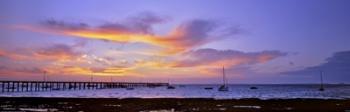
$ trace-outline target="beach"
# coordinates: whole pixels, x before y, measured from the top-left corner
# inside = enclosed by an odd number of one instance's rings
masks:
[[[44,112],[48,111],[53,112],[63,111],[84,112],[173,112],[187,112],[191,111],[208,112],[218,111],[223,112],[268,112],[275,111],[286,112],[284,111],[299,112],[307,111],[316,112],[345,112],[350,110],[350,97],[349,99],[350,90],[349,85],[326,85],[326,91],[317,91],[317,85],[229,85],[229,91],[221,92],[217,90],[218,85],[174,85],[175,89],[168,89],[165,87],[157,87],[153,88],[143,87],[135,87],[132,91],[124,88],[106,89],[74,90],[70,90],[33,92],[6,92],[0,93],[0,112],[5,111],[15,111]],[[257,89],[250,89],[251,86],[257,87]],[[205,89],[205,87],[213,87],[213,89]]]
[[[205,112],[211,112],[215,111],[226,112],[261,112],[282,111],[280,112],[292,111],[327,112],[346,112],[350,110],[350,100],[322,99],[273,99],[265,100],[249,98],[251,99],[225,99],[195,98],[127,98],[123,99],[113,98],[56,98],[22,97],[0,97],[0,111],[58,111],[103,112],[173,112],[171,111],[180,112],[196,111]]]

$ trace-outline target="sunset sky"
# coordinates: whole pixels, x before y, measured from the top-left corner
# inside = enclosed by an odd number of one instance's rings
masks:
[[[221,83],[221,68],[225,67],[229,83],[319,83],[319,71],[324,71],[325,83],[350,83],[350,0],[214,0],[113,0],[0,0],[0,80],[42,80],[45,72],[48,76],[48,80],[63,81],[88,81],[92,73],[95,81],[126,81],[159,82],[183,83]]]

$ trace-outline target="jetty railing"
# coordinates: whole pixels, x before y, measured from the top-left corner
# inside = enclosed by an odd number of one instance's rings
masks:
[[[44,91],[48,91],[69,90],[75,90],[96,89],[104,89],[119,88],[140,87],[150,87],[167,86],[170,84],[168,83],[148,83],[128,82],[75,82],[55,81],[0,81],[0,92],[29,92]]]

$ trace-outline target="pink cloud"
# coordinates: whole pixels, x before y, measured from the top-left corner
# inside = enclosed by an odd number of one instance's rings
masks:
[[[200,49],[198,50],[190,51],[183,54],[184,58],[179,61],[176,66],[182,67],[199,66],[217,66],[215,67],[222,66],[228,66],[228,67],[240,65],[250,65],[259,63],[263,63],[285,55],[287,54],[279,51],[273,51],[253,52],[247,52],[249,53],[238,51],[230,50],[226,50],[206,49]]]

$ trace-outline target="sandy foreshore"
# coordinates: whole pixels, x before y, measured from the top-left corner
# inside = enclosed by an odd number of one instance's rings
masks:
[[[124,99],[108,98],[40,98],[28,97],[24,98],[14,97],[0,97],[0,111],[70,111],[93,112],[108,112],[112,111],[117,112],[169,112],[173,111],[180,112],[196,111],[203,112],[213,112],[217,111],[226,112],[260,112],[283,111],[283,112],[290,111],[329,112],[350,112],[350,100],[322,99],[272,99],[268,100],[252,99],[238,99],[222,100],[208,99],[196,98],[190,99],[186,98],[151,98],[147,99],[133,98]]]

